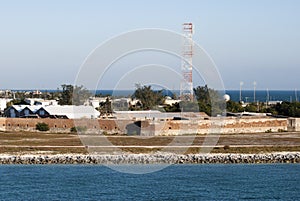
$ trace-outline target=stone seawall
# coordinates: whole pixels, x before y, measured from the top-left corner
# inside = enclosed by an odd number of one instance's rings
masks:
[[[206,164],[225,163],[223,164],[246,163],[254,164],[261,163],[300,163],[300,153],[293,152],[295,153],[280,153],[258,154],[191,154],[187,155],[167,154],[137,154],[115,155],[26,155],[18,156],[0,155],[0,164]]]

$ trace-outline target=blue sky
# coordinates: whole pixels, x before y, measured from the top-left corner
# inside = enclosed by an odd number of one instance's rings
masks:
[[[101,43],[114,36],[134,29],[149,28],[162,28],[181,33],[182,22],[192,22],[195,26],[194,40],[208,52],[218,67],[226,89],[238,89],[240,81],[244,82],[243,88],[252,89],[255,80],[259,89],[299,89],[300,63],[300,1],[296,0],[206,0],[182,1],[170,0],[160,1],[156,0],[148,1],[89,1],[69,0],[61,1],[57,0],[47,1],[18,1],[13,0],[9,1],[0,1],[0,66],[1,72],[0,89],[54,89],[64,83],[73,83],[81,65],[90,52]]]

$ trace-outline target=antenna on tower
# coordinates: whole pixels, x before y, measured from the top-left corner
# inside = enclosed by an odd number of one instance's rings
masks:
[[[193,47],[193,42],[192,38],[193,34],[193,25],[190,21],[189,23],[184,23],[183,26],[183,33],[184,39],[183,43],[182,60],[182,64],[181,68],[182,74],[182,78],[180,86],[180,99],[184,101],[192,101],[193,99],[193,92],[192,71],[192,67]]]

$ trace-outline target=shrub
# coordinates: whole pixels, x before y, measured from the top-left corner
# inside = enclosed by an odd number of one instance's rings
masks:
[[[229,150],[230,148],[230,146],[228,145],[224,145],[223,149],[224,147],[224,150]]]
[[[74,133],[77,132],[85,132],[87,129],[87,127],[83,126],[85,127],[80,126],[74,127],[73,127],[69,130]]]
[[[37,123],[36,125],[36,129],[40,131],[48,131],[49,129],[49,128],[48,124],[44,123]]]
[[[273,130],[269,129],[264,132],[266,133],[272,133],[272,131]]]
[[[75,127],[71,127],[70,130],[70,132],[74,133],[77,132],[77,128]]]

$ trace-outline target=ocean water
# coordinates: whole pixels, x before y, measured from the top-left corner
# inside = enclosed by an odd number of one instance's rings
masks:
[[[219,164],[212,164],[210,165],[174,165],[157,172],[137,175],[133,174],[127,174],[114,171],[104,166],[98,165],[5,165],[0,166],[0,200],[300,200],[300,164],[274,164],[252,165],[238,164],[240,165]]]
[[[270,101],[288,101],[290,102],[295,101],[299,101],[300,99],[300,91],[294,90],[256,90],[255,93],[255,101],[263,102]],[[110,96],[114,96],[118,97],[119,96],[126,97],[131,96],[134,92],[134,90],[91,90],[92,95],[93,94],[101,94],[105,96],[109,95]],[[253,102],[254,100],[254,91],[252,90],[242,90],[242,101],[247,102]],[[239,101],[240,99],[240,91],[238,90],[226,90],[225,93],[229,95],[230,95],[232,101]],[[180,93],[180,91],[178,90],[169,91],[171,90],[165,90],[164,89],[163,94],[168,96],[172,96],[172,93],[175,93],[178,97]],[[51,90],[40,90],[43,92],[55,92],[58,90],[53,90],[49,89]],[[35,91],[33,90],[12,90],[15,91]]]
[[[299,102],[300,98],[300,92],[293,90],[256,90],[255,93],[255,102],[257,101],[261,102],[272,101],[288,101],[290,102],[298,100]],[[119,96],[129,96],[131,95],[135,92],[131,90],[98,90],[95,92],[96,91],[92,92],[96,94]],[[252,90],[242,90],[241,95],[242,101],[247,102],[254,102],[254,91]],[[231,100],[236,101],[236,102],[240,100],[240,91],[238,90],[226,90],[225,93],[231,96]],[[172,91],[168,90],[164,90],[163,93],[165,95],[172,96],[172,93],[174,93],[178,96],[180,95],[180,91],[178,90]]]
[[[290,102],[298,100],[299,102],[300,98],[300,92],[293,90],[256,90],[255,93],[255,102],[257,101],[261,102],[272,101],[290,101]],[[135,92],[131,90],[97,90],[97,91],[93,93],[105,95],[122,96],[129,96],[131,95]],[[241,95],[242,101],[247,102],[254,102],[254,91],[252,90],[242,90]],[[240,99],[240,91],[238,90],[226,90],[225,93],[229,95],[230,95],[232,101],[239,101]],[[163,93],[165,95],[171,96],[173,91],[178,97],[180,93],[180,91],[178,90],[172,91],[168,90],[164,90]]]

